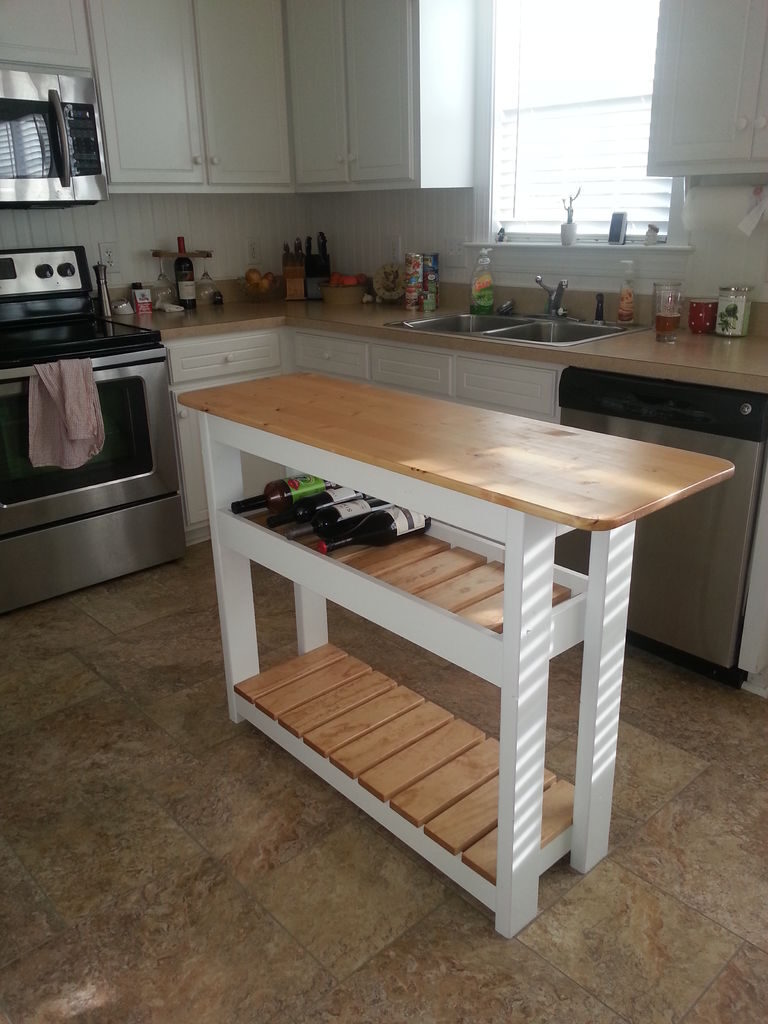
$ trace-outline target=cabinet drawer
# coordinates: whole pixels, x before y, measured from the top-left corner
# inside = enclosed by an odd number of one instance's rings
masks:
[[[298,370],[309,370],[364,379],[368,379],[368,346],[364,343],[326,335],[297,331],[295,335],[295,365]]]
[[[555,419],[558,369],[516,363],[510,360],[487,360],[458,356],[456,362],[456,396],[482,406],[493,406],[510,412],[550,419]]]
[[[168,342],[167,347],[171,381],[176,384],[181,383],[247,374],[251,375],[278,369],[280,365],[279,331],[258,332],[241,332],[197,339]]]
[[[373,380],[402,388],[442,395],[449,395],[451,390],[450,377],[451,357],[447,354],[428,351],[422,351],[396,346],[371,345],[371,374]]]

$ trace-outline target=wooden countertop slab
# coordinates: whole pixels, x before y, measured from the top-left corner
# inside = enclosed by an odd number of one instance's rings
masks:
[[[186,392],[178,397],[181,404],[207,413],[550,520],[588,530],[606,530],[631,522],[732,476],[732,463],[705,455],[612,436],[380,388],[365,383],[337,380],[313,374],[293,374]]]

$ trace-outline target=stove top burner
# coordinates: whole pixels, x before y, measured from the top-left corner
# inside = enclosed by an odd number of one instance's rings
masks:
[[[161,347],[159,332],[93,316],[78,316],[70,318],[55,318],[17,322],[0,323],[0,366],[12,367],[53,361],[66,358],[85,358]]]

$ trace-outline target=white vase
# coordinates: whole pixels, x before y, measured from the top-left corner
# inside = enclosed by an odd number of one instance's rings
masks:
[[[561,239],[562,245],[567,246],[575,244],[577,235],[577,225],[573,222],[561,224]]]

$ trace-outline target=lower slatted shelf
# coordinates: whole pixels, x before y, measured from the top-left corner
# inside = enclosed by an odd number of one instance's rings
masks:
[[[495,884],[499,746],[495,739],[334,646],[328,644],[235,685],[235,691],[374,795],[452,854],[461,855],[465,865]],[[572,823],[573,787],[546,770],[543,785],[542,847],[566,830]]]

